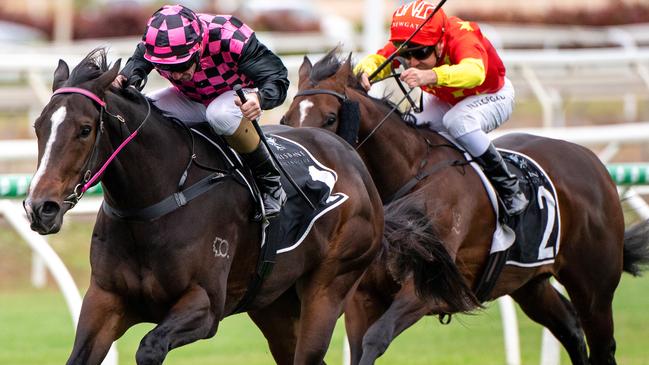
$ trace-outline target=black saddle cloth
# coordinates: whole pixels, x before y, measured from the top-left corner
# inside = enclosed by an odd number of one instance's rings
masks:
[[[557,194],[553,184],[541,167],[530,157],[514,151],[499,149],[511,172],[517,175],[521,184],[521,188],[528,199],[529,203],[528,207],[522,215],[513,220],[514,224],[510,224],[516,235],[515,243],[509,250],[506,264],[526,267],[537,266],[553,262],[559,247],[560,237],[560,217]]]

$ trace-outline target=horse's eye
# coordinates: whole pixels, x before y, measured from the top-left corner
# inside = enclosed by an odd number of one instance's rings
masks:
[[[91,126],[87,125],[86,125],[81,126],[81,127],[79,136],[82,138],[88,137],[90,134],[92,130]]]
[[[329,114],[325,122],[325,126],[331,126],[336,123],[337,119],[335,115],[333,114]]]

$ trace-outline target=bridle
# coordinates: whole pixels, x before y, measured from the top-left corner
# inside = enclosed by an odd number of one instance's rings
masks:
[[[413,100],[410,98],[410,94],[414,89],[407,91],[404,89],[404,96],[399,102],[394,105],[391,109],[384,117],[370,132],[365,138],[356,145],[355,150],[359,150],[362,146],[383,124],[389,117],[398,107],[402,103],[406,100]],[[336,97],[342,105],[344,103],[350,100],[346,95],[332,90],[326,89],[306,89],[298,92],[295,97],[303,96],[316,95],[330,95]],[[397,76],[398,78],[398,74],[393,74]]]
[[[114,151],[94,175],[92,173],[92,166],[98,154],[98,148],[104,129],[104,123],[103,116],[104,112],[120,121],[120,127],[124,126],[128,132],[125,119],[120,115],[112,114],[106,109],[107,103],[94,93],[86,89],[75,87],[63,87],[58,89],[53,93],[52,97],[63,94],[79,94],[88,98],[99,106],[99,114],[97,134],[93,148],[84,165],[85,171],[80,183],[74,186],[73,192],[62,202],[70,205],[70,210],[77,204],[87,190],[96,183],[99,178],[121,150],[136,136],[149,119],[151,112],[151,107],[148,99],[144,97],[147,104],[147,114],[136,130],[130,134]]]

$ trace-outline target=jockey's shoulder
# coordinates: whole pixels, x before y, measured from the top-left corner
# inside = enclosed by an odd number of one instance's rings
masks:
[[[447,20],[447,26],[450,32],[468,31],[471,32],[476,31],[480,29],[478,23],[460,18],[456,16],[449,16]]]

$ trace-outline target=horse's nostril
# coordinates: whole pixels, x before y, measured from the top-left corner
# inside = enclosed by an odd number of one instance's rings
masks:
[[[52,216],[57,215],[60,209],[59,205],[57,203],[50,201],[44,202],[41,208],[41,214],[44,216]]]

